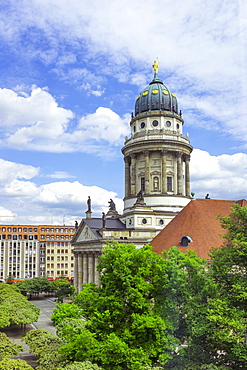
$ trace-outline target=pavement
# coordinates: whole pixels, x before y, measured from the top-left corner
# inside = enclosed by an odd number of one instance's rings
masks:
[[[34,368],[37,366],[35,359],[37,358],[34,355],[30,353],[29,348],[22,340],[22,337],[26,335],[30,330],[37,329],[41,329],[41,328],[45,329],[53,334],[56,334],[56,331],[50,318],[52,314],[55,307],[55,299],[52,297],[47,297],[44,295],[40,294],[40,296],[33,299],[30,302],[40,308],[40,313],[38,321],[30,325],[28,323],[24,328],[19,325],[12,325],[6,328],[0,328],[0,332],[5,333],[14,343],[21,344],[23,348],[23,350],[19,355],[13,358],[23,359],[30,365]]]

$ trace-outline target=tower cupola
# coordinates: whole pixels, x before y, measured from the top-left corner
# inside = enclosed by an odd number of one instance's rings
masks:
[[[136,100],[135,107],[135,117],[139,114],[144,112],[155,111],[167,111],[175,113],[178,113],[178,105],[176,95],[160,80],[156,74],[155,74],[153,79],[148,86],[146,86],[144,90],[139,94]]]

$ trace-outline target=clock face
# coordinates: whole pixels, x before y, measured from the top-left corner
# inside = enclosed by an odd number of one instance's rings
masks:
[[[170,121],[166,121],[166,125],[167,127],[171,127],[171,122]]]
[[[153,126],[156,127],[158,126],[158,121],[156,120],[155,119],[152,123]]]
[[[140,125],[142,129],[145,127],[145,122],[141,122],[141,125]]]

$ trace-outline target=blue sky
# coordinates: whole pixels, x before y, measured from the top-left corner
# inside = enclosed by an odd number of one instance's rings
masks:
[[[208,192],[213,199],[241,199],[247,197],[247,104],[246,2],[242,0],[186,0],[155,0],[148,2],[136,0],[36,0],[4,0],[0,13],[0,70],[0,223],[28,224],[63,223],[71,224],[85,216],[87,196],[91,195],[93,216],[100,216],[107,208],[109,199],[113,198],[121,214],[124,189],[124,169],[121,151],[125,137],[130,135],[129,122],[137,95],[153,78],[152,62],[158,57],[160,79],[175,92],[184,118],[184,135],[188,133],[194,149],[191,160],[191,171],[192,189],[198,198],[204,197]]]

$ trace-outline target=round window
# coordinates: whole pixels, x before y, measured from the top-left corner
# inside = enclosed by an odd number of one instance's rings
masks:
[[[170,121],[166,121],[166,125],[167,127],[171,127],[171,122]]]
[[[146,224],[147,222],[148,221],[144,218],[142,221],[143,224]]]
[[[152,124],[154,127],[158,126],[158,121],[156,120],[155,119],[152,123]]]
[[[142,129],[145,127],[145,122],[141,122],[141,125],[140,125]]]
[[[164,222],[161,218],[159,221],[160,226],[161,225],[165,224],[164,223]]]

